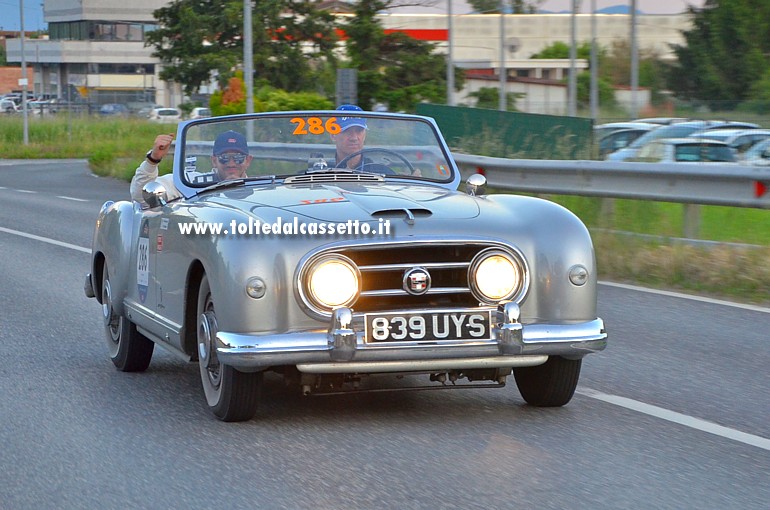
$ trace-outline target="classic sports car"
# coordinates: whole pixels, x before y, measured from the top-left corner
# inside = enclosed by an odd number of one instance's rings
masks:
[[[534,406],[561,406],[571,401],[584,355],[605,349],[607,336],[603,322],[596,314],[597,278],[592,240],[581,220],[553,202],[524,196],[484,193],[485,179],[480,174],[469,177],[465,193],[456,191],[462,177],[433,119],[418,116],[369,112],[305,111],[240,115],[187,121],[178,125],[172,179],[182,198],[168,201],[168,190],[155,180],[144,187],[145,204],[127,201],[105,202],[96,220],[90,273],[86,277],[84,292],[102,305],[109,355],[119,370],[144,371],[149,365],[155,343],[198,363],[207,405],[220,420],[251,420],[257,409],[264,372],[279,373],[306,394],[413,388],[501,387],[512,373],[524,401]],[[235,130],[231,144],[242,138],[248,176],[222,181],[213,169],[218,135]],[[351,123],[365,129],[365,148],[345,156],[335,144]]]

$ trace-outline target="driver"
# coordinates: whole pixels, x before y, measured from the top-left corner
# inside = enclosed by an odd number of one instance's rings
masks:
[[[341,116],[337,119],[341,130],[337,135],[330,135],[336,146],[335,162],[333,167],[339,168],[339,163],[344,161],[345,167],[349,169],[364,170],[365,165],[372,165],[373,161],[370,158],[364,157],[360,154],[350,158],[350,156],[364,150],[364,145],[368,129],[366,119],[361,117],[345,116]],[[338,111],[347,112],[361,112],[363,111],[359,106],[351,104],[343,104],[337,108]],[[421,173],[419,169],[415,169],[411,176],[420,177]],[[389,173],[395,173],[391,169]]]
[[[338,118],[338,124],[341,130],[338,134],[330,136],[336,147],[335,162],[334,167],[337,167],[336,162],[341,162],[350,155],[363,150],[367,132],[367,127],[366,118],[343,116]],[[371,163],[371,161],[359,155],[349,159],[345,164],[347,168],[354,169],[359,169],[365,164]],[[359,106],[350,104],[343,104],[337,108],[337,110],[347,112],[361,112],[363,111]]]
[[[245,178],[247,170],[253,158],[249,153],[245,137],[240,133],[230,130],[220,134],[215,141],[211,160],[213,173],[216,181]],[[154,180],[165,187],[169,201],[177,199],[182,196],[174,184],[172,174],[158,176],[158,165],[170,149],[175,134],[161,134],[156,137],[152,149],[146,154],[145,159],[136,170],[130,186],[130,191],[132,199],[146,206],[142,193],[142,189],[144,185]]]

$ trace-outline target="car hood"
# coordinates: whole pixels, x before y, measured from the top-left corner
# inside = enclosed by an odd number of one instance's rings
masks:
[[[275,209],[278,217],[283,210],[291,216],[299,215],[323,221],[340,222],[357,219],[362,220],[385,218],[422,218],[436,216],[445,219],[464,219],[478,217],[480,208],[474,198],[464,194],[438,187],[416,183],[336,183],[330,184],[295,185],[279,185],[263,187],[244,187],[218,192],[205,197],[209,203],[250,212],[261,217],[275,216],[266,209]]]

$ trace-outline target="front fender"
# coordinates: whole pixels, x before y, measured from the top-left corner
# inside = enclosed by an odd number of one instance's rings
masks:
[[[103,205],[98,215],[95,226],[92,247],[92,261],[91,266],[93,287],[98,301],[102,302],[101,292],[105,267],[109,272],[114,299],[113,304],[116,313],[123,315],[123,301],[126,296],[129,283],[131,262],[131,251],[135,220],[135,216],[141,213],[139,209],[139,204],[126,201],[107,201]]]

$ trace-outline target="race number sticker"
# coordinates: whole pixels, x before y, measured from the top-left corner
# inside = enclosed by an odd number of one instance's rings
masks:
[[[144,303],[146,299],[149,283],[149,225],[148,220],[144,220],[141,229],[140,235],[137,246],[137,259],[136,274],[138,290],[140,302]]]
[[[310,117],[306,118],[296,117],[290,120],[291,123],[296,125],[292,135],[304,135],[308,134],[319,135],[326,133],[333,135],[339,134],[342,131],[335,117],[330,118],[325,121],[318,117]]]

